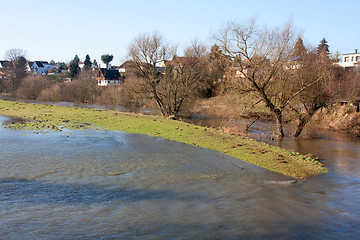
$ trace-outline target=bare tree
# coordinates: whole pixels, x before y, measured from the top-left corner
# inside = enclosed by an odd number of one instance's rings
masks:
[[[20,86],[21,82],[26,76],[27,75],[26,70],[26,65],[27,61],[25,57],[25,51],[20,49],[14,49],[9,49],[5,54],[5,59],[9,61],[11,63],[6,67],[5,72],[7,76],[7,80],[6,83],[8,91],[15,92],[18,88]]]
[[[208,52],[208,48],[205,44],[200,42],[197,40],[193,40],[190,46],[185,49],[185,56],[188,58],[192,58],[197,60],[196,67],[198,71],[199,77],[199,84],[198,84],[200,96],[206,98],[215,96],[217,93],[217,89],[220,84],[222,78],[226,69],[226,59],[217,45],[212,46],[210,52]]]
[[[145,34],[139,36],[129,45],[129,57],[132,64],[131,69],[133,77],[128,78],[128,82],[135,78],[138,82],[136,86],[132,85],[134,94],[142,95],[155,101],[163,116],[176,116],[179,112],[186,100],[193,96],[196,89],[195,85],[199,82],[198,58],[194,57],[186,57],[180,58],[176,57],[176,49],[163,41],[162,37],[156,33],[151,35]]]
[[[157,33],[151,34],[153,35],[145,34],[140,35],[136,38],[135,38],[129,46],[128,52],[128,56],[132,63],[132,69],[136,70],[137,74],[142,77],[151,79],[152,80],[158,77],[157,66],[161,63],[171,60],[176,54],[176,48],[169,46],[169,44],[164,42],[163,38]]]
[[[331,61],[325,54],[316,55],[314,51],[304,55],[302,59],[298,61],[297,69],[294,70],[293,79],[292,83],[296,88],[301,89],[305,86],[312,86],[308,87],[298,95],[291,105],[291,109],[295,112],[298,118],[298,123],[293,137],[299,137],[307,123],[308,123],[314,114],[320,109],[327,106],[333,99],[333,98],[338,92],[336,88],[335,70],[336,70]]]
[[[5,55],[5,59],[9,61],[10,61],[15,64],[16,61],[21,57],[26,57],[26,53],[25,51],[21,49],[13,48],[14,49],[10,49],[6,51]]]
[[[168,61],[176,54],[176,50],[171,48],[168,44],[164,42],[161,36],[155,33],[153,35],[145,34],[140,35],[136,38],[133,41],[129,46],[128,55],[131,61],[130,70],[132,73],[128,74],[134,76],[133,78],[138,80],[138,84],[134,90],[134,94],[142,95],[147,98],[154,99],[158,107],[163,115],[167,115],[163,101],[163,97],[159,91],[159,86],[162,76],[156,67],[160,64]]]
[[[191,46],[187,47],[185,50],[185,56],[189,57],[198,58],[203,58],[205,57],[207,53],[207,49],[205,45],[196,39],[195,39],[191,41]]]
[[[174,57],[174,59],[166,64],[166,69],[165,74],[161,80],[159,84],[159,92],[162,96],[163,104],[166,116],[177,115],[185,102],[191,102],[188,100],[194,100],[197,96],[198,87],[201,81],[202,71],[203,67],[202,63],[202,58],[194,57]],[[191,101],[192,103],[195,101]]]
[[[277,28],[270,30],[265,27],[260,29],[256,24],[255,19],[252,19],[246,24],[231,23],[218,34],[216,38],[221,49],[228,59],[232,60],[234,65],[241,76],[237,79],[240,86],[238,93],[254,93],[264,102],[266,106],[275,117],[277,125],[277,138],[281,139],[284,137],[283,124],[283,111],[293,98],[306,88],[306,86],[300,89],[291,89],[291,86],[287,85],[285,81],[291,73],[291,69],[295,66],[291,59],[292,54],[296,41],[294,28],[290,22],[286,24],[283,28]]]

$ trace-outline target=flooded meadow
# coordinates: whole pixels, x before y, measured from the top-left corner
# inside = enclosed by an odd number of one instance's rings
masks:
[[[330,239],[353,239],[360,235],[360,207],[357,202],[360,197],[360,142],[349,141],[345,144],[340,141],[326,139],[305,143],[284,142],[285,147],[299,150],[303,143],[310,152],[315,149],[329,169],[329,173],[297,182],[281,175],[217,152],[155,137],[112,131],[93,131],[65,130],[60,132],[20,131],[6,129],[2,126],[0,130],[0,239],[186,239]],[[4,123],[7,118],[0,118]]]

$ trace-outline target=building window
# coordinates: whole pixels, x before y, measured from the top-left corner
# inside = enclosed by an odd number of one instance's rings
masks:
[[[344,60],[344,62],[349,62],[349,57],[345,57]]]
[[[360,56],[356,56],[356,61],[359,62],[360,62]]]
[[[108,80],[108,84],[110,84],[110,80]]]
[[[353,62],[354,61],[352,56],[351,58],[351,62]]]

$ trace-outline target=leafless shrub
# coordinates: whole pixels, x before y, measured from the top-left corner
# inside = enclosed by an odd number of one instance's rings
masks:
[[[42,101],[51,101],[49,102],[63,101],[63,99],[62,97],[65,86],[65,84],[63,83],[55,83],[57,84],[53,85],[50,87],[42,90],[37,98],[37,100]]]
[[[277,123],[277,138],[281,139],[284,137],[282,112],[285,108],[298,93],[282,87],[278,85],[289,86],[284,84],[290,72],[285,69],[291,56],[295,45],[295,33],[294,28],[290,22],[281,29],[276,29],[270,30],[266,28],[261,28],[257,26],[254,19],[245,24],[231,23],[217,34],[216,38],[220,48],[228,59],[232,60],[234,69],[238,72],[239,77],[233,80],[238,80],[237,84],[233,86],[239,94],[250,93],[255,93],[259,100],[263,101],[268,109],[273,115]]]
[[[212,98],[199,101],[195,106],[193,111],[197,113],[204,113],[212,115],[219,116],[223,117],[227,119],[251,118],[255,118],[259,116],[265,119],[272,118],[271,114],[266,107],[263,102],[259,102],[257,98],[252,95],[241,95],[237,94],[232,91],[228,91],[220,95]]]
[[[43,76],[29,76],[24,79],[23,80],[19,88],[16,92],[16,97],[24,99],[35,100],[39,96],[41,91],[47,88],[50,84],[48,80]]]
[[[43,101],[66,101],[73,102],[90,103],[94,103],[95,98],[98,90],[98,87],[92,72],[90,71],[84,71],[75,79],[69,83],[57,83],[46,89],[42,90],[37,99]]]
[[[96,96],[95,103],[99,104],[112,105],[121,105],[121,87],[109,86],[108,87],[104,87],[99,90],[99,94],[100,93],[97,97]]]
[[[129,76],[131,77],[126,78],[125,82],[122,85],[120,95],[121,93],[121,104],[127,107],[134,108],[139,107],[144,105],[144,101],[147,97],[146,94],[140,87],[142,83],[142,79],[134,76]]]

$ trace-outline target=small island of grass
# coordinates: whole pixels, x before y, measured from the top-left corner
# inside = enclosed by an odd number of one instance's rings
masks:
[[[37,130],[42,131],[46,130],[57,131],[64,129],[83,129],[116,130],[129,133],[142,134],[159,137],[221,152],[242,160],[296,179],[303,179],[309,176],[322,174],[328,171],[315,157],[292,152],[283,149],[250,139],[232,135],[215,129],[203,127],[178,121],[171,120],[158,116],[147,116],[130,113],[125,113],[107,110],[100,110],[76,108],[37,104],[33,104],[0,100],[0,115],[12,118],[17,120],[9,123],[6,127],[14,129]]]

